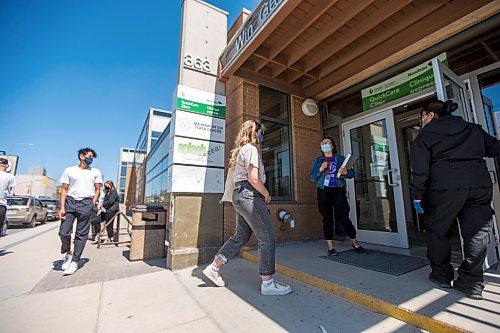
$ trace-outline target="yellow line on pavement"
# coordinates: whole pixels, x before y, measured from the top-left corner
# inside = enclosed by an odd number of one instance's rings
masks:
[[[376,311],[390,316],[405,322],[416,327],[424,329],[431,332],[470,332],[468,331],[446,323],[417,313],[382,300],[351,289],[298,271],[282,265],[276,264],[276,271],[292,278],[336,295],[353,302],[360,304]],[[243,258],[253,263],[258,263],[258,257],[248,252],[243,252]]]

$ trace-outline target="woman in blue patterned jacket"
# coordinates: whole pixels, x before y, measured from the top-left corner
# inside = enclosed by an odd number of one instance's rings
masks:
[[[349,218],[350,207],[346,195],[346,183],[345,178],[354,178],[354,171],[341,166],[345,159],[345,157],[337,153],[335,143],[331,137],[325,136],[321,142],[321,147],[322,155],[318,156],[313,162],[310,174],[310,179],[317,185],[317,193],[318,207],[320,212],[323,217],[323,232],[328,248],[328,255],[336,256],[339,253],[334,249],[333,242],[333,232],[334,224],[333,219],[335,211],[335,220],[340,223],[348,236],[352,242],[352,246],[359,254],[367,254],[367,250],[362,247],[356,240],[356,230]],[[340,173],[341,177],[337,177],[337,173]]]

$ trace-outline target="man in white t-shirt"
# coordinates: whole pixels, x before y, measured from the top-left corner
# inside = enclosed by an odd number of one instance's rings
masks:
[[[4,236],[4,228],[3,230],[6,215],[7,207],[7,196],[12,195],[13,189],[16,185],[15,180],[15,176],[11,174],[6,172],[9,162],[6,158],[0,158],[0,237]]]
[[[98,169],[90,167],[97,154],[92,148],[83,148],[78,151],[79,165],[66,168],[63,173],[60,180],[62,184],[60,199],[61,206],[59,215],[62,220],[59,232],[61,240],[61,253],[65,255],[62,266],[65,275],[71,275],[77,271],[79,262],[86,243],[92,217],[96,213],[97,209],[96,204],[99,198],[101,186],[103,182],[101,173]],[[74,252],[71,251],[71,237],[75,218],[77,222],[74,243]]]

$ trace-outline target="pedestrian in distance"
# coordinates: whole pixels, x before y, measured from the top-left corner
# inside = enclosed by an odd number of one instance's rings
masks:
[[[102,203],[99,207],[103,210],[104,217],[103,222],[107,225],[106,229],[107,233],[107,242],[113,241],[114,232],[113,231],[113,223],[109,223],[116,214],[118,213],[120,200],[119,196],[113,182],[109,180],[104,183],[105,195],[104,199]]]
[[[5,235],[4,225],[5,221],[7,208],[7,196],[13,195],[13,190],[16,185],[15,176],[7,172],[6,171],[10,162],[4,158],[0,158],[0,237],[6,236]]]
[[[59,216],[62,220],[59,231],[59,235],[61,239],[61,253],[65,255],[63,260],[62,269],[65,275],[70,275],[75,273],[78,269],[79,262],[86,243],[92,218],[96,215],[97,208],[96,204],[100,195],[100,189],[102,185],[102,173],[96,168],[91,167],[92,162],[97,156],[96,152],[90,148],[83,148],[78,151],[79,164],[65,169],[61,177],[60,182],[62,184],[60,198],[61,207]],[[77,223],[74,241],[74,251],[71,251],[71,239],[75,218]]]
[[[417,213],[424,214],[428,238],[427,257],[430,263],[431,272],[428,278],[432,282],[442,288],[449,288],[453,287],[473,299],[482,299],[482,291],[484,287],[483,264],[486,256],[491,218],[492,184],[484,157],[498,157],[500,153],[500,144],[497,139],[489,135],[478,125],[466,122],[460,117],[452,115],[459,105],[450,101],[437,101],[429,103],[420,113],[422,129],[412,144],[410,155],[411,169],[411,191],[414,199],[413,204]],[[450,229],[458,218],[463,244],[464,259],[458,269],[458,278],[454,281],[454,270],[451,264]]]
[[[348,236],[352,242],[352,246],[357,253],[367,255],[367,250],[360,245],[356,238],[356,230],[349,217],[350,208],[346,194],[346,178],[350,179],[354,177],[354,172],[352,169],[348,170],[343,165],[345,158],[343,155],[338,154],[334,140],[330,137],[326,136],[320,142],[321,155],[316,157],[313,162],[310,172],[310,180],[315,183],[317,190],[317,199],[319,212],[322,216],[323,230],[323,235],[326,241],[329,256],[336,256],[340,254],[335,250],[333,243],[334,217],[336,222],[340,223]],[[340,177],[337,176],[340,172]]]
[[[212,263],[203,270],[203,274],[218,286],[225,286],[225,282],[219,272],[222,266],[239,252],[242,246],[247,243],[251,236],[254,232],[258,242],[258,254],[259,260],[258,267],[261,278],[261,295],[285,295],[291,293],[292,289],[290,286],[274,281],[273,276],[275,272],[275,235],[271,220],[270,215],[265,205],[271,203],[271,196],[264,185],[266,178],[259,145],[263,142],[263,132],[260,124],[253,120],[248,120],[241,125],[230,157],[229,168],[233,170],[234,190],[232,196],[232,202],[237,214],[237,224],[235,233],[225,242],[216,255]]]

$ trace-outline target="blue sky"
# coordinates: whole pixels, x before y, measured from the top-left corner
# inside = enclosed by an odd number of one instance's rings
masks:
[[[1,0],[0,5],[0,39],[2,47],[0,54],[0,114],[2,133],[0,148],[10,154],[20,156],[18,173],[27,173],[30,167],[44,165],[50,177],[58,180],[64,168],[77,163],[77,150],[84,146],[92,146],[99,153],[94,165],[102,171],[106,179],[116,180],[120,147],[134,147],[149,107],[169,109],[177,80],[181,0],[111,1],[88,0],[84,1],[66,0],[36,1]],[[254,9],[259,0],[208,0],[212,4],[228,12],[230,25],[244,8]]]

